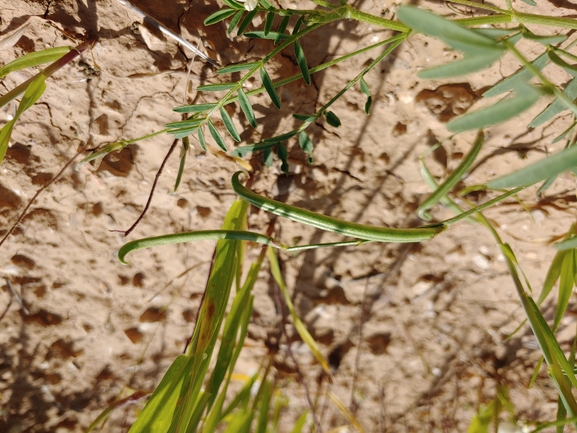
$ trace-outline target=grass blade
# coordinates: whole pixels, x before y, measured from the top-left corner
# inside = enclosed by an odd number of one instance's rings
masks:
[[[553,332],[557,330],[559,324],[567,309],[574,285],[575,273],[575,250],[569,250],[564,254],[564,258],[561,267],[559,289],[557,305],[554,319]]]
[[[247,120],[252,127],[255,128],[257,127],[257,124],[254,112],[251,104],[246,94],[241,87],[238,91],[238,98],[239,104]]]
[[[239,142],[242,140],[241,139],[237,130],[229,114],[223,106],[222,107],[221,105],[220,110],[221,117],[225,126],[227,130],[231,136],[235,141]]]
[[[270,77],[263,65],[263,67],[260,70],[261,79],[266,90],[274,105],[279,109],[281,108],[281,104],[280,99],[278,95]]]
[[[208,124],[208,128],[211,135],[219,147],[225,151],[225,152],[229,150],[228,149],[225,142],[223,138],[216,128],[209,119],[207,123]]]
[[[42,64],[52,62],[57,60],[70,51],[72,47],[64,46],[60,47],[49,48],[44,50],[32,52],[16,59],[10,62],[1,68],[0,69],[0,78],[4,77],[10,73],[16,71],[31,67],[38,66]]]
[[[42,95],[46,88],[45,78],[46,79],[44,74],[40,73],[32,82],[28,87],[24,94],[13,119],[10,121],[0,129],[0,163],[2,162],[6,154],[10,140],[12,131],[16,122],[20,116],[34,104]]]
[[[293,45],[296,59],[304,80],[307,85],[310,85],[311,83],[310,73],[304,52],[301,46],[298,41],[295,41]]]

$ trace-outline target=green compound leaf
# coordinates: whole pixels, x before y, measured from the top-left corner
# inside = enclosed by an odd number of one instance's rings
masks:
[[[288,154],[287,150],[283,143],[281,142],[282,143],[278,143],[276,150],[278,156],[281,161],[281,169],[283,173],[287,174],[289,173]]]
[[[520,186],[527,186],[557,175],[570,169],[577,167],[577,146],[573,146],[558,153],[536,162],[508,175],[498,178],[488,183],[487,187],[493,189],[502,189]]]
[[[266,90],[274,105],[279,109],[281,108],[281,104],[280,99],[269,75],[263,66],[260,70],[261,79]]]
[[[265,21],[264,30],[264,34],[266,37],[269,33],[271,31],[275,16],[275,13],[273,12],[268,12]]]
[[[214,83],[216,84],[211,84],[199,86],[197,89],[199,91],[209,92],[216,91],[222,91],[229,90],[234,87],[237,83]]]
[[[71,47],[65,46],[50,48],[40,51],[32,52],[16,59],[10,62],[1,68],[0,69],[0,78],[4,77],[10,73],[16,71],[31,67],[38,66],[42,64],[56,61],[70,51]]]
[[[250,125],[254,128],[256,128],[257,124],[254,112],[249,100],[246,94],[241,87],[238,91],[238,98],[239,104]]]
[[[224,20],[238,12],[234,9],[222,9],[218,11],[217,11],[205,19],[204,24],[206,26],[212,25]]]
[[[244,9],[236,12],[236,13],[233,17],[229,25],[227,30],[227,34],[230,35],[234,30],[238,24],[244,13]]]
[[[235,141],[239,142],[242,140],[241,139],[237,130],[229,114],[224,107],[220,107],[220,111],[221,117],[225,126],[227,130],[231,136]]]
[[[209,119],[207,123],[208,125],[209,131],[211,135],[219,147],[225,151],[225,152],[228,151],[226,144],[223,138],[216,128]]]
[[[341,122],[340,120],[335,113],[331,111],[327,111],[325,114],[326,118],[328,124],[334,127],[339,127],[341,126]]]
[[[254,9],[246,14],[246,15],[241,22],[238,28],[237,32],[237,36],[241,36],[249,25],[250,25],[252,21],[258,13],[259,11],[258,9]]]
[[[186,105],[177,107],[173,109],[173,111],[181,113],[195,113],[204,112],[209,110],[217,106],[217,103],[205,103],[207,104]]]
[[[297,62],[302,74],[304,80],[307,85],[310,85],[311,83],[310,73],[304,52],[301,46],[297,40],[294,44],[294,50]]]
[[[308,156],[308,160],[309,164],[313,164],[313,159],[312,155],[314,148],[313,142],[305,131],[301,131],[299,135],[299,144],[301,148]]]
[[[453,120],[447,124],[447,129],[453,133],[457,133],[474,129],[482,129],[490,125],[496,124],[507,120],[523,112],[533,105],[541,97],[541,93],[539,89],[526,83],[519,83],[514,91],[513,96],[509,96],[490,106],[471,113],[468,113]]]
[[[197,132],[198,134],[198,139],[200,144],[202,148],[206,153],[207,150],[206,145],[206,141],[204,135],[204,133],[202,127],[199,127]]]
[[[218,70],[217,69],[217,74],[225,74],[237,72],[247,70],[252,68],[259,64],[258,62],[248,62],[250,63],[246,63],[229,65]]]

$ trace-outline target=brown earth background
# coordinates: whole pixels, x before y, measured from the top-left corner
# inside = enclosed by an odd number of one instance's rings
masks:
[[[27,25],[18,42],[0,51],[0,65],[32,51],[97,39],[91,50],[49,79],[47,92],[17,123],[5,161],[0,167],[0,234],[5,234],[34,194],[52,180],[0,251],[0,432],[82,432],[119,394],[153,389],[191,334],[209,268],[214,243],[200,242],[133,253],[129,266],[120,265],[114,253],[127,239],[111,230],[125,230],[135,221],[147,200],[154,177],[173,139],[167,134],[139,142],[105,158],[100,167],[73,165],[54,181],[61,168],[82,148],[82,156],[104,144],[149,134],[180,118],[172,109],[186,102],[210,102],[212,95],[198,94],[197,86],[219,81],[213,68],[196,58],[187,76],[192,54],[144,27],[135,14],[114,0],[1,0],[0,37]],[[486,230],[465,221],[424,244],[366,244],[358,247],[314,250],[294,256],[281,255],[284,274],[299,313],[334,368],[334,383],[322,382],[317,410],[325,431],[348,424],[325,394],[331,392],[352,409],[365,431],[465,432],[478,407],[495,397],[499,384],[508,388],[515,410],[510,420],[522,425],[555,419],[557,396],[544,370],[531,388],[527,387],[541,353],[527,325],[505,342],[524,316],[500,251]],[[456,58],[440,41],[415,35],[365,77],[375,99],[370,117],[363,112],[366,97],[354,87],[332,107],[343,123],[339,129],[320,121],[308,128],[316,147],[312,166],[295,142],[289,142],[290,176],[281,175],[278,161],[268,170],[256,157],[254,191],[315,211],[351,221],[399,227],[418,225],[415,209],[429,191],[419,173],[418,158],[440,140],[443,145],[425,159],[435,175],[441,178],[457,166],[473,142],[474,132],[451,137],[444,123],[467,110],[487,105],[480,93],[520,67],[509,55],[482,73],[441,82],[418,79],[417,71]],[[182,231],[219,228],[235,195],[228,182],[238,166],[228,160],[203,154],[195,141],[180,188],[172,193],[179,160],[177,151],[169,159],[147,215],[127,240]],[[545,241],[566,232],[575,218],[574,176],[564,174],[539,201],[533,188],[522,194],[528,213],[512,200],[486,212],[515,251],[537,295],[555,250]],[[532,131],[526,125],[548,104],[545,99],[519,118],[488,129],[482,154],[462,186],[481,183],[561,149],[563,143],[551,143],[572,121],[567,113]],[[251,98],[260,127],[254,131],[235,105],[233,116],[246,144],[294,128],[292,113],[314,113],[379,53],[369,52],[313,76],[311,87],[299,81],[281,88],[282,110],[275,109],[266,95]],[[258,60],[272,48],[270,43],[226,36],[226,22],[205,28],[201,22],[220,7],[215,1],[144,0],[133,3],[225,65]],[[238,374],[251,375],[281,334],[274,282],[265,268],[256,287],[253,318]],[[329,25],[301,41],[311,67],[388,37],[389,32],[350,20]],[[308,407],[283,338],[274,362],[289,406],[280,429],[289,432],[295,418]],[[338,237],[279,218],[274,236],[288,244],[338,241]],[[291,347],[315,396],[322,370],[292,330]],[[577,16],[576,1],[538,1],[537,7],[514,3],[521,10],[558,16]],[[274,79],[299,72],[291,49],[272,60],[269,70]],[[356,8],[392,19],[401,1],[354,1]],[[127,407],[114,413],[103,431],[126,432],[139,408]],[[575,319],[570,310],[559,331],[559,340],[566,349],[574,336]],[[448,16],[469,16],[473,10],[460,6],[454,10],[439,2],[425,2],[426,7]],[[0,80],[2,94],[36,73],[25,69]],[[253,210],[248,222],[252,230],[265,231],[272,216]],[[569,76],[552,68],[547,74],[559,85],[568,82]],[[0,111],[0,122],[7,122],[17,109],[14,102]],[[523,42],[520,48],[531,59],[543,48]],[[283,7],[314,7],[313,3],[280,1]],[[445,208],[434,209],[439,221],[452,215]],[[554,302],[543,305],[545,317],[552,318]],[[259,250],[254,246],[247,258],[255,258]]]

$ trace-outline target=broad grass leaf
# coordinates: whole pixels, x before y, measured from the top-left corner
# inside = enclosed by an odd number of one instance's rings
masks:
[[[10,121],[0,129],[0,163],[2,162],[6,154],[10,140],[12,131],[16,122],[20,116],[34,104],[42,95],[46,88],[45,80],[46,78],[41,72],[32,82],[28,87],[23,96],[13,119]]]
[[[463,59],[448,63],[435,67],[426,69],[418,73],[418,76],[425,79],[433,79],[448,78],[465,75],[487,68],[501,57],[502,52],[498,51],[488,51],[482,55],[471,55],[465,54]]]
[[[310,73],[304,52],[299,42],[295,40],[294,44],[294,50],[297,62],[302,74],[304,80],[307,85],[310,85],[311,83]]]
[[[299,417],[295,422],[291,431],[291,433],[301,433],[306,423],[309,412],[308,410],[305,410]]]
[[[260,397],[259,412],[258,422],[256,428],[255,433],[267,433],[267,426],[269,418],[269,414],[271,398],[272,396],[273,386],[270,381],[265,378],[262,382],[259,391],[257,395]],[[258,402],[254,402],[253,406]]]
[[[229,114],[223,106],[222,107],[221,105],[220,110],[221,117],[225,126],[227,130],[230,135],[235,141],[240,142],[241,140],[240,136]]]
[[[208,17],[205,19],[204,24],[206,26],[212,25],[224,20],[229,17],[233,15],[238,12],[234,9],[221,9],[212,14]]]
[[[520,114],[529,108],[538,101],[541,96],[541,92],[535,87],[525,83],[519,83],[515,89],[514,94],[503,99],[491,106],[461,116],[451,121],[447,125],[447,129],[453,133],[457,133],[474,129],[481,129],[494,124],[500,123]]]
[[[211,84],[199,86],[197,89],[199,91],[209,92],[216,91],[220,91],[229,90],[234,87],[237,83],[214,83],[216,84]]]
[[[212,123],[209,119],[207,123],[208,124],[208,128],[211,135],[219,147],[226,152],[228,149],[225,141],[214,125]]]
[[[560,276],[561,272],[562,265],[566,254],[564,251],[558,251],[554,257],[550,266],[547,273],[545,280],[543,284],[543,288],[539,297],[537,301],[537,305],[541,305],[553,288]]]
[[[463,27],[458,24],[421,9],[409,6],[401,6],[397,13],[400,20],[409,27],[419,32],[442,39],[445,43],[451,47],[462,51],[468,54],[478,55],[482,57],[486,56],[491,51],[503,53],[505,48],[492,39],[472,30]]]
[[[228,35],[232,34],[232,33],[238,24],[244,14],[244,10],[238,10],[231,20],[231,21],[227,29],[227,33]]]
[[[277,154],[279,158],[281,161],[281,171],[286,174],[290,173],[289,172],[288,156],[288,152],[285,145],[281,142],[279,142],[276,148]]]
[[[315,340],[310,334],[296,313],[281,272],[276,253],[271,247],[267,247],[267,256],[269,260],[270,268],[271,273],[282,293],[292,318],[294,326],[302,340],[307,344],[312,353],[328,375],[332,378],[333,376],[328,363]]]
[[[520,84],[518,83],[526,83],[533,77],[532,73],[524,66],[522,69],[504,79],[488,90],[483,95],[484,98],[495,96],[512,90]],[[549,57],[546,51],[531,62],[532,66],[538,70],[541,71],[549,61]]]
[[[266,16],[264,28],[264,35],[267,36],[271,30],[274,22],[275,14],[274,12],[268,12]]]
[[[328,124],[334,127],[339,127],[341,126],[341,122],[337,115],[333,112],[328,110],[325,114],[326,118]]]
[[[263,67],[260,70],[261,79],[266,90],[274,105],[279,109],[281,108],[281,104],[280,99],[278,95],[270,77],[263,65]]]
[[[173,107],[173,111],[181,113],[195,113],[204,112],[209,110],[217,106],[217,103],[206,103],[204,104],[185,105],[174,108]]]
[[[241,87],[238,91],[238,98],[239,104],[247,120],[252,127],[255,128],[257,127],[257,124],[254,111],[250,102],[246,94]]]
[[[548,121],[561,112],[568,109],[564,103],[558,99],[555,99],[552,103],[547,106],[531,123],[529,126],[534,128]],[[577,97],[577,79],[573,78],[564,88],[563,93],[573,102]]]
[[[10,73],[16,71],[31,67],[38,66],[42,64],[56,61],[71,50],[71,47],[65,46],[50,48],[44,50],[32,52],[16,59],[12,61],[0,68],[0,78],[4,77]]]
[[[194,359],[186,355],[179,355],[171,365],[167,371],[146,405],[128,432],[132,433],[165,432],[169,430],[177,401],[179,397],[184,378],[191,373],[192,366]]]
[[[529,165],[515,172],[501,177],[487,183],[487,187],[493,189],[502,189],[520,186],[527,186],[557,175],[565,171],[577,166],[577,146],[573,146],[546,158]]]
[[[204,134],[202,127],[199,127],[197,131],[198,137],[199,142],[202,148],[205,152],[207,151],[206,144],[206,142]]]
[[[254,67],[260,63],[258,62],[249,62],[247,63],[235,64],[226,66],[218,70],[217,69],[217,74],[226,74],[231,73],[238,72],[250,69]]]
[[[558,298],[554,320],[553,328],[553,332],[556,331],[567,309],[568,305],[573,289],[575,281],[575,250],[573,249],[565,252],[561,268],[561,272],[560,274]]]
[[[246,15],[241,21],[237,31],[237,36],[241,36],[249,25],[251,24],[253,19],[255,18],[258,13],[258,9],[254,9],[246,14]]]

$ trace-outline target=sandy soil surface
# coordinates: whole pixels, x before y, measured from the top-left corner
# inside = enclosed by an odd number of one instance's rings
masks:
[[[107,156],[98,169],[88,164],[77,171],[71,165],[39,196],[0,252],[0,432],[79,432],[123,392],[153,389],[191,334],[209,266],[213,244],[207,241],[134,253],[131,265],[122,266],[113,254],[127,239],[112,230],[126,229],[135,221],[147,200],[154,177],[173,139],[163,134]],[[282,258],[283,269],[299,313],[331,362],[336,381],[322,384],[319,415],[326,430],[348,423],[325,396],[329,390],[352,408],[365,431],[465,431],[480,404],[489,403],[500,385],[508,387],[518,423],[553,420],[556,412],[556,394],[545,372],[540,373],[533,388],[527,387],[540,353],[528,326],[505,342],[524,317],[501,254],[489,234],[478,226],[462,222],[424,245],[366,244],[359,247],[318,250]],[[171,109],[187,101],[208,101],[195,87],[219,80],[212,67],[196,59],[187,78],[190,53],[139,25],[140,19],[114,0],[3,0],[0,9],[0,35],[28,25],[16,45],[0,51],[0,65],[34,50],[98,39],[90,51],[48,80],[46,95],[18,122],[7,157],[0,168],[0,234],[5,234],[28,202],[80,149],[82,156],[104,144],[146,135],[179,118]],[[315,144],[314,164],[308,165],[299,145],[290,141],[291,176],[281,176],[278,162],[269,170],[255,157],[251,162],[257,171],[253,190],[316,211],[352,221],[401,227],[420,224],[414,211],[429,191],[419,174],[418,158],[437,141],[447,139],[426,161],[439,178],[457,165],[472,144],[473,132],[450,138],[444,124],[457,114],[482,105],[480,93],[519,67],[509,56],[481,74],[447,81],[427,81],[416,78],[418,70],[453,57],[440,42],[417,35],[365,77],[375,97],[371,117],[363,113],[365,98],[356,88],[348,92],[333,108],[343,122],[337,130],[320,121],[309,128]],[[228,182],[237,167],[227,160],[202,153],[198,146],[192,149],[178,193],[172,193],[179,152],[170,156],[148,213],[129,239],[188,230],[218,228],[235,195]],[[523,194],[529,213],[512,200],[487,212],[511,245],[538,294],[554,251],[544,240],[564,233],[575,218],[574,178],[566,174],[537,202],[534,189]],[[544,100],[520,118],[489,129],[482,155],[463,185],[478,184],[557,150],[563,145],[551,141],[572,122],[568,114],[531,131],[525,126],[548,103]],[[293,128],[292,112],[313,113],[377,54],[368,53],[316,75],[308,88],[301,80],[280,90],[284,106],[278,111],[264,95],[253,99],[260,127],[253,131],[235,108],[243,140],[249,143]],[[214,1],[142,0],[134,3],[176,32],[194,42],[223,65],[260,59],[271,45],[226,38],[224,23],[204,29],[201,22],[219,7]],[[264,271],[256,289],[254,316],[239,373],[252,373],[279,332],[280,315],[275,304],[273,279]],[[331,25],[302,42],[311,67],[386,37],[386,32],[348,20]],[[275,363],[291,402],[284,427],[308,406],[283,342]],[[340,237],[278,219],[276,237],[288,243],[329,242]],[[296,337],[290,344],[314,393],[322,373],[306,348]],[[275,78],[299,72],[292,49],[273,60],[270,70]],[[549,0],[530,10],[561,16],[576,16],[575,2]],[[356,1],[359,8],[390,19],[400,2]],[[105,431],[126,431],[136,411],[126,407],[114,414]],[[3,93],[34,74],[33,70],[13,73],[0,82]],[[560,340],[567,349],[575,324],[572,314],[562,321]],[[271,216],[254,211],[249,219],[252,230],[265,230]],[[12,104],[0,111],[0,122],[6,122],[17,106]],[[438,2],[431,6],[446,14],[456,13]],[[442,220],[452,214],[436,207],[435,217]],[[522,46],[530,57],[538,53],[538,46]],[[569,80],[565,74],[552,75],[560,84]],[[550,318],[554,305],[547,303],[543,310]]]

